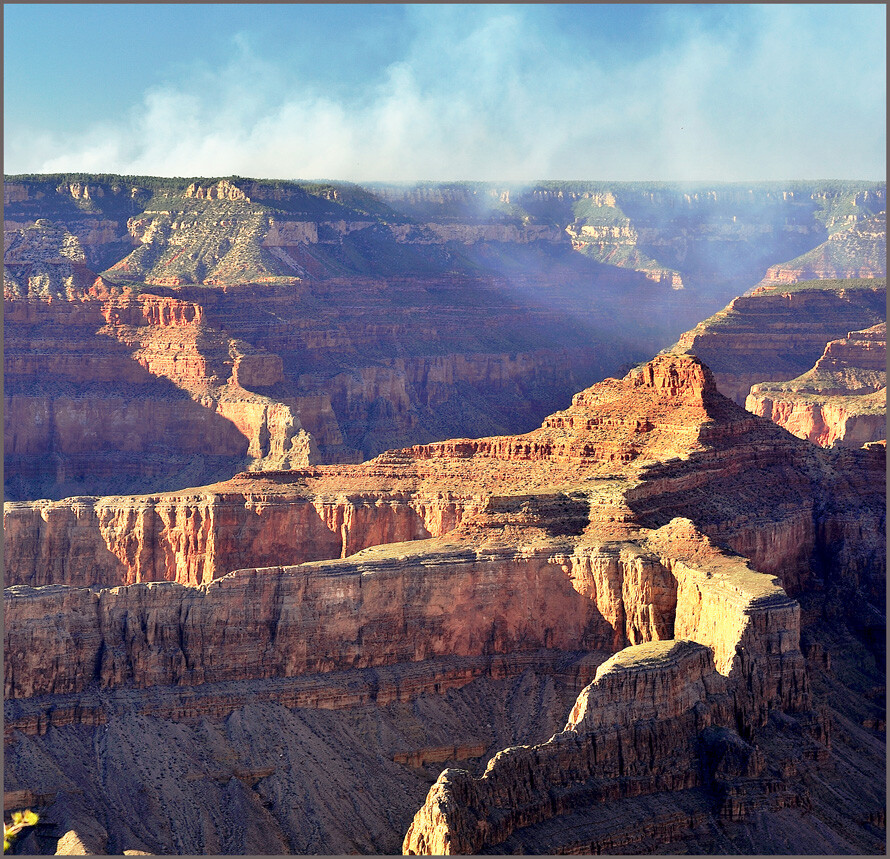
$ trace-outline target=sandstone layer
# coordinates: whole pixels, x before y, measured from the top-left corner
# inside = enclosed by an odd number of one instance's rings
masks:
[[[886,276],[886,212],[871,217],[867,217],[832,233],[824,243],[797,258],[778,265],[770,266],[760,285],[785,285],[807,280],[824,279],[872,278]]]
[[[281,467],[306,465],[318,459],[317,444],[300,423],[301,400],[272,398],[259,393],[281,379],[281,359],[229,336],[207,324],[201,305],[172,298],[142,295],[104,296],[93,290],[65,301],[7,300],[5,314],[4,411],[6,482],[14,497],[45,489],[51,494],[112,486],[142,485],[153,479],[169,481],[174,474],[182,481],[209,473],[221,476],[246,465]]]
[[[525,435],[435,442],[388,452],[364,464],[321,465],[296,471],[257,471],[190,492],[7,505],[6,677],[6,788],[16,803],[35,797],[56,829],[39,834],[48,850],[68,831],[98,837],[104,849],[161,852],[398,851],[401,840],[410,852],[473,852],[534,847],[569,849],[631,844],[621,811],[651,801],[666,842],[690,837],[683,819],[742,827],[725,842],[752,837],[755,851],[777,844],[755,821],[816,808],[821,835],[813,843],[876,849],[883,786],[875,774],[881,735],[876,721],[854,757],[870,775],[851,792],[871,822],[837,820],[824,808],[808,762],[822,762],[841,781],[848,756],[831,752],[831,720],[814,694],[805,655],[824,669],[830,662],[808,631],[823,623],[876,650],[885,628],[884,449],[823,451],[722,397],[709,370],[695,357],[666,355],[575,395],[571,405]],[[546,827],[594,805],[617,810],[614,825],[559,837]],[[858,696],[859,718],[875,720],[881,706]],[[227,822],[234,813],[249,822],[237,838]],[[179,807],[172,822],[153,824],[166,807]]]
[[[466,434],[475,436],[525,431],[568,401],[574,392],[651,354],[763,275],[766,266],[809,250],[836,233],[869,227],[878,243],[885,188],[875,183],[782,187],[682,189],[631,184],[547,183],[521,189],[485,185],[396,187],[274,182],[238,179],[177,180],[146,177],[63,175],[12,177],[5,185],[5,489],[10,499],[144,492],[206,484],[242,469],[357,461],[393,448]]]
[[[765,382],[753,386],[745,404],[749,411],[768,418],[798,436],[823,446],[857,447],[886,438],[886,324],[882,323],[864,330],[850,333],[845,338],[828,342],[823,354],[812,369],[793,380],[780,384]]]
[[[372,265],[382,274],[442,261],[443,245],[459,251],[451,266],[472,260],[483,245],[579,245],[584,255],[665,281],[668,287],[736,279],[736,290],[758,280],[765,268],[818,248],[828,238],[843,246],[851,230],[879,241],[887,191],[882,183],[801,183],[684,187],[640,183],[546,182],[520,188],[482,183],[403,186],[273,182],[238,178],[193,180],[64,174],[60,175],[9,177],[4,186],[10,245],[15,243],[15,231],[40,219],[67,225],[68,235],[81,244],[87,264],[95,271],[107,270],[159,285],[267,282],[368,265],[370,252],[377,251]],[[848,252],[850,265],[881,267],[881,253]],[[34,262],[21,254],[13,261]],[[10,279],[21,290],[21,277]]]
[[[761,286],[750,294],[736,298],[725,308],[684,334],[668,352],[694,354],[712,368],[719,390],[743,406],[753,384],[790,381],[812,369],[829,342],[845,338],[849,332],[869,328],[886,322],[886,282],[884,278],[864,279],[807,281],[787,286]]]

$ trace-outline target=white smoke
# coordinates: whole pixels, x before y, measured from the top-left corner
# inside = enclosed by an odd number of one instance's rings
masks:
[[[61,139],[43,133],[22,138],[7,130],[6,173],[79,171],[178,176],[217,175],[365,181],[474,180],[521,181],[548,178],[589,178],[619,180],[738,180],[808,178],[883,178],[885,145],[884,6],[851,15],[849,6],[758,6],[736,7],[740,27],[691,26],[678,15],[675,40],[617,61],[578,47],[578,40],[539,26],[541,17],[520,6],[408,6],[407,15],[413,35],[403,55],[345,96],[307,79],[294,86],[288,72],[236,35],[230,60],[216,69],[196,66],[192,75],[148,90],[125,116],[104,118],[84,133]]]

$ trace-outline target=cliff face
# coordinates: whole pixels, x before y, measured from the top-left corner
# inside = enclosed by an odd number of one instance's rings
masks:
[[[828,342],[844,338],[848,332],[885,323],[886,286],[884,278],[806,282],[784,289],[779,286],[762,286],[749,295],[734,299],[726,308],[684,334],[669,352],[696,354],[712,368],[720,391],[742,405],[753,384],[764,382],[786,382],[809,371],[823,353]]]
[[[451,768],[442,773],[408,830],[402,850],[407,854],[475,854],[532,845],[536,826],[586,805],[596,806],[649,794],[681,795],[722,777],[735,783],[762,779],[766,770],[762,753],[721,726],[731,721],[730,684],[715,671],[709,649],[690,641],[673,641],[629,647],[599,667],[596,678],[578,698],[565,730],[541,745],[507,748],[492,759],[481,778],[473,779],[467,771]],[[717,750],[726,757],[719,773],[689,763]],[[569,847],[577,831],[550,842],[550,846]]]
[[[690,523],[679,520],[651,535],[649,546],[675,556],[668,564],[677,581],[675,626],[672,640],[652,641],[623,649],[598,667],[595,680],[580,693],[564,730],[543,744],[508,748],[491,759],[481,779],[455,768],[444,770],[408,829],[402,849],[405,854],[469,854],[524,851],[532,846],[567,849],[585,839],[585,828],[547,829],[548,841],[541,840],[540,825],[555,818],[569,818],[578,808],[603,806],[647,794],[679,794],[722,785],[707,811],[740,819],[752,811],[798,804],[787,790],[777,805],[778,770],[787,782],[798,773],[791,759],[768,761],[752,737],[770,722],[770,713],[781,708],[787,723],[798,728],[798,741],[814,760],[828,756],[826,726],[812,713],[807,676],[799,645],[799,608],[771,578],[699,544]],[[591,848],[603,834],[588,826]]]
[[[746,408],[753,413],[769,418],[795,435],[823,446],[860,447],[864,444],[884,439],[886,435],[886,324],[882,323],[862,331],[850,332],[846,338],[828,342],[823,354],[810,371],[784,384],[764,383],[754,385],[746,401]]]
[[[55,583],[82,587],[172,580],[185,585],[200,585],[247,565],[276,566],[344,557],[369,546],[439,536],[451,530],[467,515],[485,503],[472,495],[453,498],[444,493],[420,497],[404,492],[353,492],[313,497],[292,491],[299,472],[288,472],[289,493],[266,486],[253,488],[248,474],[239,482],[240,492],[223,489],[156,496],[69,499],[57,501],[7,503],[3,522],[7,537],[6,582],[36,586]]]
[[[561,223],[575,251],[598,262],[638,272],[650,280],[673,289],[723,283],[741,275],[738,287],[758,281],[769,264],[815,250],[830,238],[833,250],[841,247],[849,274],[821,274],[812,276],[874,277],[885,274],[880,244],[885,233],[880,216],[886,210],[885,189],[877,185],[864,190],[840,186],[820,188],[801,185],[744,188],[720,185],[694,188],[648,187],[641,183],[544,183],[535,187],[519,189],[493,186],[420,186],[413,188],[376,187],[375,192],[392,208],[419,221],[429,221],[433,215],[442,220],[484,219],[487,223],[522,218],[522,223]]]
[[[555,533],[623,536],[640,527],[659,528],[680,513],[707,534],[751,558],[759,569],[780,575],[792,594],[807,587],[818,548],[818,517],[835,491],[846,497],[849,478],[834,466],[817,480],[807,475],[828,467],[814,463],[814,449],[722,398],[709,370],[693,358],[660,356],[621,380],[607,380],[575,396],[571,407],[548,418],[540,429],[521,436],[453,440],[389,452],[366,464],[240,475],[234,480],[186,493],[9,504],[5,510],[8,584],[124,584],[161,579],[189,584],[204,583],[244,566],[264,566],[346,556],[371,545],[443,535],[461,526],[489,528],[502,521],[551,529],[554,515],[563,519]]]
[[[350,462],[393,448],[463,434],[478,436],[526,430],[569,399],[573,392],[650,354],[760,276],[767,261],[785,259],[842,229],[871,229],[878,242],[882,187],[700,189],[694,192],[632,185],[545,185],[522,189],[476,186],[393,188],[222,180],[170,180],[147,177],[13,177],[5,190],[6,412],[6,491],[9,498],[143,492],[206,483],[245,467],[300,467],[315,462]]]
[[[873,278],[886,276],[886,212],[871,217],[867,217],[829,235],[824,243],[797,258],[781,264],[770,266],[760,285],[785,285],[807,280],[826,279]]]
[[[614,522],[611,528],[664,525],[679,510],[716,538],[744,543],[756,562],[772,571],[783,569],[787,587],[798,590],[815,544],[813,517],[823,490],[801,475],[811,451],[768,423],[758,420],[720,397],[710,371],[694,359],[659,357],[622,380],[608,380],[575,396],[571,407],[548,418],[540,429],[522,436],[454,440],[387,453],[364,465],[334,466],[251,477],[250,473],[203,490],[143,497],[11,504],[7,506],[7,582],[34,585],[61,582],[77,585],[167,580],[191,584],[205,582],[245,565],[273,565],[344,556],[370,545],[444,534],[461,524],[468,514],[505,515],[495,498],[515,496],[525,486],[536,486],[543,471],[554,488],[546,497],[563,498],[581,530]],[[584,473],[596,478],[611,469],[640,476],[600,492],[597,482],[576,502],[567,494]],[[764,530],[751,524],[752,511],[768,508],[772,538],[753,549]],[[537,490],[527,515],[549,517],[561,504],[543,503]],[[717,486],[735,500],[716,507],[709,497]],[[771,469],[779,479],[766,486],[754,466]],[[75,540],[82,549],[72,556],[58,550]],[[695,458],[671,459],[692,450]],[[759,442],[747,440],[752,430]]]
[[[250,462],[275,467],[307,465],[318,458],[317,446],[301,424],[299,398],[272,398],[256,392],[282,380],[281,359],[227,335],[207,323],[200,304],[165,297],[124,294],[109,295],[93,290],[67,301],[11,300],[6,302],[5,419],[6,483],[12,496],[55,495],[107,489],[132,490],[146,485],[228,474]],[[334,425],[325,436],[343,445]]]
[[[165,583],[97,591],[87,588],[9,589],[7,611],[18,632],[7,639],[7,656],[16,668],[7,673],[7,697],[22,698],[83,692],[97,680],[100,687],[192,686],[229,681],[290,677],[454,657],[470,657],[551,649],[566,651],[611,648],[615,630],[603,621],[591,600],[581,597],[548,552],[444,550],[419,542],[366,550],[345,563],[243,571],[198,589]],[[78,619],[78,627],[69,626],[71,640],[58,639],[54,618],[58,614]],[[503,595],[496,607],[491,600],[495,593]]]
[[[383,283],[346,281],[294,301],[293,291],[271,288],[263,292],[180,298],[127,293],[100,284],[76,300],[7,300],[5,317],[6,483],[10,498],[119,493],[206,483],[248,466],[271,468],[301,467],[319,461],[353,461],[387,447],[439,437],[458,428],[483,433],[533,422],[569,397],[578,380],[595,376],[633,352],[620,348],[607,357],[586,343],[578,330],[564,331],[561,319],[498,304],[498,293],[471,281],[435,285],[445,297],[426,307],[428,283],[404,282],[388,296]],[[333,323],[329,311],[340,302],[347,304]],[[459,307],[473,298],[478,306]]]
[[[883,276],[880,249],[886,188],[877,183],[818,183],[749,187],[721,185],[693,189],[637,183],[547,183],[521,188],[483,184],[401,187],[295,183],[234,179],[187,181],[147,177],[49,176],[9,178],[5,203],[9,230],[22,229],[39,218],[63,222],[84,248],[89,267],[159,285],[246,283],[298,278],[353,269],[376,247],[375,269],[391,274],[446,259],[434,247],[541,243],[575,250],[600,262],[635,271],[673,287],[733,281],[737,291],[758,279],[766,267],[830,244],[849,273],[813,271],[809,276]],[[397,249],[400,244],[422,249],[419,254]],[[22,290],[20,278],[9,285]]]
[[[660,356],[619,379],[601,381],[526,435],[429,443],[386,453],[367,463],[251,473],[189,493],[7,505],[6,684],[7,789],[16,802],[39,795],[46,818],[107,850],[202,851],[233,843],[223,820],[194,808],[199,827],[127,823],[133,796],[143,796],[149,822],[194,782],[194,794],[248,820],[239,849],[396,851],[401,837],[408,852],[471,852],[628,843],[621,816],[651,797],[667,838],[683,842],[676,809],[691,803],[702,823],[733,819],[750,835],[756,815],[799,809],[817,792],[807,761],[832,762],[829,735],[801,650],[802,608],[788,591],[807,599],[808,622],[855,623],[877,635],[884,579],[882,450],[825,452],[721,397],[709,368],[691,356]],[[354,814],[333,815],[313,807],[341,809],[341,801],[305,784],[331,782],[305,755],[309,747],[336,769],[337,784],[355,798]],[[558,821],[595,807],[619,810],[612,825],[553,834]],[[819,809],[826,831],[868,850],[878,843],[863,823],[849,830]],[[881,806],[872,776],[854,789],[870,813]],[[309,739],[313,726],[334,733],[339,749],[333,756]],[[77,748],[94,747],[97,772],[85,774]],[[370,781],[391,811],[361,791]],[[871,768],[876,751],[855,753]],[[449,765],[423,801],[440,765]],[[761,832],[759,846],[776,844]]]

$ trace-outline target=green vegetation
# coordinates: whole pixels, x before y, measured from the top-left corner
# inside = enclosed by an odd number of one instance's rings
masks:
[[[555,181],[524,183],[462,182],[378,183],[364,186],[349,182],[217,177],[159,177],[72,172],[42,175],[24,174],[7,177],[7,186],[25,184],[28,200],[13,191],[4,213],[10,221],[60,224],[79,237],[95,228],[94,220],[113,221],[114,240],[83,245],[87,266],[117,284],[158,281],[169,283],[240,283],[301,276],[301,272],[261,245],[270,219],[318,224],[319,243],[297,241],[311,277],[322,271],[345,274],[402,274],[491,272],[498,269],[498,241],[437,241],[428,245],[394,236],[388,226],[432,223],[449,224],[571,227],[580,261],[587,257],[606,265],[635,269],[675,271],[698,267],[725,278],[746,265],[753,283],[768,264],[795,256],[806,265],[809,253],[825,256],[839,271],[881,271],[882,231],[873,210],[884,206],[883,182],[706,183]],[[233,200],[186,197],[190,185],[210,187],[225,180],[241,191],[247,199]],[[584,227],[621,229],[622,235],[585,236]],[[134,248],[128,232],[138,237],[151,229],[145,245]],[[687,232],[684,250],[664,237]],[[814,250],[807,250],[834,230],[834,240]],[[339,221],[354,225],[349,232],[325,226]],[[829,271],[814,260],[808,271]]]
[[[577,221],[582,221],[584,225],[595,226],[604,226],[627,227],[631,226],[631,221],[619,207],[593,205],[588,197],[574,203],[573,208]]]
[[[34,812],[30,810],[12,812],[11,823],[4,822],[4,853],[8,852],[12,847],[12,843],[21,831],[26,828],[36,825],[39,819],[38,815]]]

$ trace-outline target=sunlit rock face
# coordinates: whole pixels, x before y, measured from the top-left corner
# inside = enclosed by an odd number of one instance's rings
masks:
[[[828,342],[823,353],[812,369],[787,383],[763,383],[753,386],[746,402],[746,408],[756,414],[769,418],[795,435],[823,446],[860,447],[865,444],[886,439],[886,323],[881,323],[861,331],[850,332],[847,337]]]
[[[200,180],[84,176],[11,177],[5,185],[5,490],[9,499],[140,493],[184,488],[230,477],[239,470],[359,461],[392,448],[450,438],[523,432],[569,401],[574,392],[648,357],[763,276],[765,269],[825,245],[844,249],[848,273],[882,275],[880,252],[884,187],[876,183],[834,183],[829,186],[683,189],[642,184],[546,183],[516,189],[485,184],[405,187],[267,182],[231,178]]]
[[[669,351],[674,354],[695,354],[712,368],[720,392],[743,406],[753,385],[790,381],[812,370],[831,341],[848,338],[850,332],[886,323],[886,280],[881,279],[806,281],[789,288],[778,286],[761,286],[751,294],[738,297],[722,310],[685,333]]]
[[[883,184],[758,189],[549,183],[518,189],[481,185],[403,188],[217,180],[46,177],[5,183],[5,277],[5,509],[5,808],[37,807],[41,821],[18,851],[165,854],[675,852],[884,852],[885,447],[824,450],[741,408],[751,384],[791,380],[811,370],[864,380],[868,328],[885,321],[883,280],[797,285],[801,277],[883,276]],[[690,332],[672,354],[649,357],[765,276],[779,280]]]
[[[848,215],[848,225],[837,224],[839,228],[830,233],[826,241],[801,256],[778,265],[770,266],[762,280],[761,285],[786,285],[808,280],[823,279],[875,278],[886,276],[886,212],[860,218]],[[868,205],[869,199],[867,193],[857,202]]]
[[[109,852],[316,851],[450,853],[571,851],[746,843],[763,852],[780,844],[772,825],[808,834],[804,847],[875,849],[883,783],[878,701],[839,682],[829,665],[856,655],[863,678],[880,675],[875,658],[885,583],[883,449],[824,451],[724,398],[709,368],[693,355],[663,355],[585,390],[531,433],[420,444],[387,452],[366,463],[243,472],[231,480],[185,492],[8,504],[5,667],[6,789],[15,804],[39,799],[47,824]],[[237,838],[225,827],[226,814],[245,820]],[[630,825],[647,808],[654,830]]]

